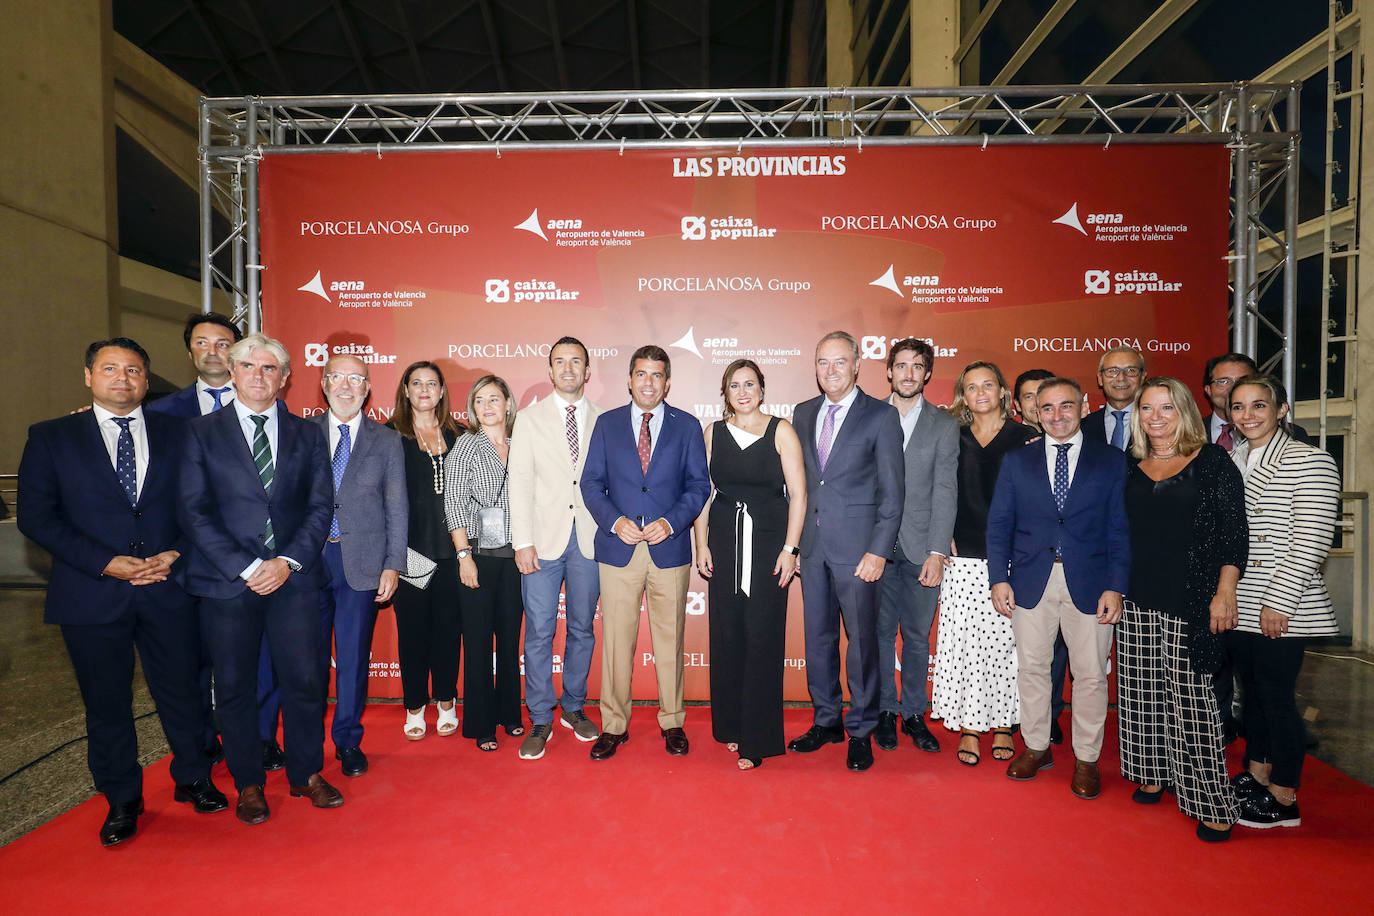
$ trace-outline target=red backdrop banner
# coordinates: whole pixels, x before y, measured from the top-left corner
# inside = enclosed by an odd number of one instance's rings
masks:
[[[847,329],[861,341],[861,388],[878,397],[889,394],[884,362],[890,342],[908,335],[928,339],[937,353],[928,399],[947,405],[957,373],[971,360],[993,360],[1009,378],[1036,366],[1080,379],[1095,408],[1103,403],[1094,375],[1102,351],[1124,343],[1144,352],[1149,373],[1179,376],[1199,394],[1204,360],[1226,349],[1229,152],[1220,146],[1181,146],[790,149],[777,152],[519,150],[377,155],[266,155],[260,166],[260,216],[264,330],[286,343],[294,363],[287,405],[305,415],[324,409],[319,376],[329,354],[354,353],[370,364],[373,392],[367,414],[383,422],[391,413],[400,371],[414,359],[435,358],[443,367],[457,408],[478,376],[492,372],[507,380],[522,407],[549,394],[548,346],[564,333],[578,336],[592,351],[590,397],[604,408],[626,403],[629,354],[645,342],[665,346],[673,361],[669,402],[708,421],[721,415],[720,373],[735,357],[752,357],[765,371],[768,409],[783,416],[817,392],[811,358],[817,338],[834,329]],[[689,700],[708,698],[706,584],[694,577],[687,607],[686,694]],[[372,696],[400,697],[394,617],[382,611],[373,648]],[[786,696],[807,699],[799,589],[794,586],[788,626]],[[656,696],[647,628],[641,628],[634,695]],[[591,691],[596,696],[600,653],[593,660]]]

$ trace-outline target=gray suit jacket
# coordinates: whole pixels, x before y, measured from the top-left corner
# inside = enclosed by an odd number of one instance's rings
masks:
[[[957,506],[959,427],[954,416],[926,401],[922,406],[914,431],[904,450],[905,474],[905,497],[898,543],[909,561],[920,565],[932,551],[946,556],[950,553]]]
[[[364,416],[340,485],[334,495],[335,511],[339,521],[342,561],[348,586],[361,592],[379,588],[381,572],[385,569],[404,571],[406,567],[408,524],[408,506],[403,451],[399,434]],[[329,424],[333,415],[327,410],[310,420],[319,426],[329,442]]]

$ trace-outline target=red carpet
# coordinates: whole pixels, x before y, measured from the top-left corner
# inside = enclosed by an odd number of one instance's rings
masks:
[[[957,764],[952,734],[937,726],[943,749],[939,756],[915,752],[907,739],[863,775],[844,770],[844,745],[766,761],[761,770],[743,773],[710,737],[708,709],[690,708],[686,725],[693,751],[684,759],[665,755],[651,708],[636,709],[629,741],[610,762],[592,763],[585,745],[559,726],[542,761],[517,760],[517,739],[504,738],[497,754],[481,753],[468,739],[433,736],[415,743],[403,741],[400,706],[371,706],[365,718],[371,772],[359,779],[342,778],[328,746],[325,775],[348,796],[342,809],[318,810],[288,796],[283,773],[268,775],[269,822],[249,829],[228,812],[201,816],[174,802],[165,760],[145,772],[148,812],[134,841],[108,851],[95,838],[107,806],[98,797],[0,850],[0,883],[6,912],[186,913],[205,906],[219,912],[332,913],[617,911],[645,905],[661,912],[785,912],[921,911],[1226,913],[1279,912],[1367,912],[1374,895],[1374,791],[1312,759],[1304,771],[1301,828],[1259,831],[1238,827],[1229,844],[1203,845],[1175,806],[1135,806],[1116,770],[1114,738],[1103,754],[1103,797],[1087,803],[1070,795],[1071,753],[1057,749],[1057,765],[1029,783],[1012,783],[988,752],[976,769]],[[806,729],[810,710],[787,711],[789,736]],[[231,779],[222,765],[214,777],[234,802]]]

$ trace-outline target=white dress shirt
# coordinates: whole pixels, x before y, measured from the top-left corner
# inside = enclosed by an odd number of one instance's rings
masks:
[[[559,418],[566,428],[567,407],[574,406],[574,421],[576,425],[576,433],[581,449],[582,434],[585,428],[588,409],[588,401],[585,395],[581,397],[575,402],[568,402],[559,392],[555,392],[553,396],[559,407]],[[635,429],[636,442],[638,437],[638,425]],[[651,437],[653,434],[653,423],[651,419]]]
[[[129,425],[129,430],[133,440],[136,471],[136,499],[141,493],[148,466],[149,454],[145,422],[141,405],[126,415],[133,421]],[[117,415],[99,405],[93,404],[92,410],[95,417],[112,466],[117,472],[117,445],[122,426],[113,421]]]
[[[349,427],[350,445],[350,453],[357,447],[358,435],[362,422],[363,415],[360,410],[351,420],[343,421],[331,412],[328,415],[328,432],[329,438],[328,445],[331,464],[340,438],[339,425],[345,425]]]
[[[905,415],[899,414],[900,422],[903,433],[903,448],[906,448],[917,424],[924,402],[923,396],[918,395],[914,404],[909,412]],[[896,408],[897,395],[893,394],[887,401]]]
[[[1068,484],[1071,489],[1076,471],[1076,467],[1081,453],[1084,437],[1081,428],[1066,442],[1072,446],[1067,451],[1068,471]],[[1052,493],[1055,471],[1055,465],[1059,451],[1055,446],[1059,441],[1048,435],[1045,438],[1045,449],[1048,474]]]
[[[1110,444],[1117,424],[1115,413],[1117,409],[1109,403],[1104,406],[1104,423],[1105,441]],[[1124,426],[1122,437],[1122,442],[1129,442],[1132,414],[1134,410],[1134,402],[1121,409],[1125,412],[1120,421]]]
[[[209,393],[212,386],[208,385],[203,378],[198,377],[195,385],[201,416],[214,412],[215,407],[214,397]],[[221,406],[226,406],[235,399],[236,391],[233,384],[230,380],[226,386],[216,386],[229,388],[220,395]]]
[[[1209,441],[1215,443],[1219,437],[1223,427],[1229,424],[1229,421],[1223,417],[1220,413],[1214,411],[1209,418],[1209,423],[1210,431]],[[1237,440],[1243,437],[1237,432],[1233,431],[1233,446],[1237,444]]]
[[[831,443],[832,450],[838,438],[840,430],[849,410],[857,398],[859,389],[856,385],[847,395],[837,402],[831,401],[827,395],[823,400],[817,419],[817,427],[815,437],[815,444],[818,451],[825,422],[825,418],[829,411],[831,405],[838,404],[839,409],[834,416]]]
[[[650,413],[651,418],[649,423],[651,446],[650,453],[651,457],[658,444],[666,412],[664,401],[660,401]],[[631,428],[634,442],[638,443],[642,424],[642,417],[645,411],[632,401],[630,405]]]

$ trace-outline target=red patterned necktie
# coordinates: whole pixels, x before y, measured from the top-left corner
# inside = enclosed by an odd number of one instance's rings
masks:
[[[577,463],[579,456],[579,448],[577,426],[575,415],[576,405],[568,405],[566,408],[566,434],[573,465]]]
[[[1221,431],[1217,437],[1216,444],[1229,451],[1233,448],[1232,424],[1226,422],[1222,427]]]
[[[641,427],[638,439],[638,451],[643,472],[647,475],[651,454],[651,444],[650,427],[651,413],[643,413]]]

